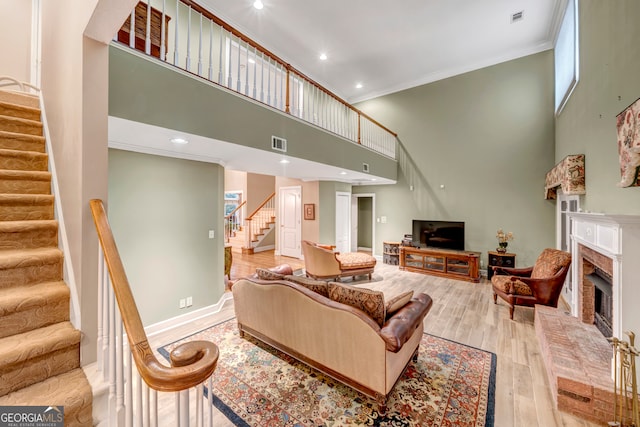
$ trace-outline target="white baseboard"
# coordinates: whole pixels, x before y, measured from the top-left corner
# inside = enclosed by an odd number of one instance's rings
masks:
[[[145,331],[148,337],[158,334],[193,321],[200,318],[214,314],[220,311],[227,300],[233,299],[231,292],[225,292],[216,304],[201,308],[154,324],[145,327]]]
[[[253,249],[254,253],[266,251],[275,249],[275,245],[268,245],[266,246],[256,247]]]
[[[370,247],[357,247],[357,250],[360,251],[360,250],[365,251],[372,251],[372,248]]]

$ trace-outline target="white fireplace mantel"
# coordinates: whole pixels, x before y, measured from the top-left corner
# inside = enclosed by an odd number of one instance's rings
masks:
[[[583,245],[613,260],[613,335],[621,339],[628,339],[624,332],[633,331],[640,338],[640,216],[630,215],[616,215],[585,213],[571,213],[571,248],[573,260],[572,267],[572,284],[579,284],[579,268],[577,258],[579,245]],[[577,317],[578,303],[578,292],[572,292],[572,314]]]

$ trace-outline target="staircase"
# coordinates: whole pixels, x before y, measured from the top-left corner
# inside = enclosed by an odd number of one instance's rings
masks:
[[[54,197],[51,193],[51,175],[48,171],[48,157],[46,153],[38,97],[18,92],[0,90],[0,406],[30,405],[47,406],[64,406],[65,426],[84,426],[92,424],[92,390],[80,365],[80,345],[81,333],[70,324],[70,291],[63,279],[63,254],[58,248],[58,224],[54,217]]]

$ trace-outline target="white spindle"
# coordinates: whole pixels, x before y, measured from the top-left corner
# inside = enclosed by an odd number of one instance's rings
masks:
[[[162,9],[162,14],[160,42],[161,43],[160,50],[160,59],[164,62],[166,59],[166,33],[165,35],[166,29],[166,15],[165,11],[166,5],[166,0],[163,0]]]
[[[256,86],[257,74],[257,49],[258,48],[254,47],[254,53],[253,58],[254,56],[253,69],[253,94],[252,98],[257,100],[257,90]]]
[[[150,390],[150,399],[151,417],[151,421],[150,425],[158,427],[159,421],[158,398],[158,392],[155,390]]]
[[[130,47],[135,49],[135,7],[134,9],[131,13],[130,18],[130,26],[129,41],[129,45]]]
[[[207,388],[208,394],[207,392],[208,403],[209,425],[212,426],[213,420],[213,392],[212,394],[213,386],[213,376],[210,376],[207,381]]]
[[[115,333],[116,337],[116,408],[118,424],[116,425],[122,425],[124,420],[124,389],[123,350],[123,324],[119,309],[115,309],[115,321],[116,329]]]
[[[240,64],[241,64],[240,60],[241,56],[241,41],[239,37],[238,40],[238,46],[237,61],[236,66],[237,70],[236,91],[241,94],[241,69]]]
[[[268,61],[267,68],[267,104],[271,106],[271,58],[267,56]]]
[[[213,78],[213,21],[211,20],[208,22],[210,23],[209,34],[209,59],[208,78],[210,81],[214,81]]]
[[[187,10],[188,14],[187,27],[187,36],[186,57],[186,70],[190,72],[190,67],[191,59],[190,50],[191,44],[190,46],[191,32],[191,6],[189,5]]]
[[[278,88],[279,79],[278,77],[279,69],[279,65],[274,59],[274,85],[273,89],[274,95],[274,99],[273,106],[276,108],[280,108],[280,106],[278,96],[279,93]]]
[[[232,56],[233,56],[231,51],[232,49],[232,38],[230,33],[230,36],[227,41],[226,45],[228,46],[227,49],[227,53],[226,57],[227,59],[226,63],[228,68],[227,73],[228,71],[228,78],[227,87],[231,89],[233,89],[232,68]]]
[[[190,419],[189,410],[189,389],[179,392],[180,402],[179,426],[183,427],[187,427],[189,424],[189,417]]]
[[[144,418],[145,424],[145,426],[151,426],[151,417],[150,392],[150,388],[143,381],[143,404],[144,410],[143,412],[145,416]]]
[[[179,34],[180,30],[179,25],[180,20],[179,19],[179,10],[180,0],[176,0],[176,9],[175,32],[174,39],[175,37],[174,48],[174,58],[173,65],[178,66],[179,62]]]
[[[263,102],[264,102],[264,52],[262,52],[261,55],[261,90],[260,101]]]
[[[199,29],[198,54],[198,75],[202,77],[202,49],[203,27],[203,16],[200,12]]]
[[[150,0],[148,0],[147,5],[147,16],[145,34],[145,53],[148,55],[152,54],[151,53],[151,9]]]
[[[196,388],[196,427],[202,427],[203,425],[203,384],[199,384]]]
[[[223,53],[224,31],[223,27],[221,26],[220,25],[219,44],[219,52],[218,56],[219,60],[219,66],[218,83],[221,85],[225,84],[224,83],[224,72]]]
[[[133,416],[134,412],[133,403],[133,371],[132,362],[133,364],[132,353],[127,345],[126,362],[125,378],[126,386],[125,394],[126,398],[126,427],[133,427]]]
[[[249,46],[247,43],[246,48],[246,55],[245,60],[246,58],[245,65],[245,90],[244,94],[248,96],[249,94]]]
[[[111,425],[117,425],[116,387],[116,348],[115,341],[116,343],[115,324],[115,310],[116,310],[114,293],[110,289],[109,296],[109,349],[108,353],[109,367],[109,394],[108,403]]]
[[[103,253],[101,246],[99,244],[98,257],[98,314],[97,343],[97,363],[98,369],[102,372],[104,377],[105,369],[104,365],[106,358],[105,360],[103,352],[104,346],[104,308],[103,308],[105,301],[103,294],[104,284],[104,275],[105,267]]]

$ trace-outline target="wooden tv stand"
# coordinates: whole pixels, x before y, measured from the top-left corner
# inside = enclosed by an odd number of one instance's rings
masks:
[[[417,248],[401,246],[399,263],[400,269],[415,272],[468,281],[476,283],[480,281],[479,266],[480,252],[450,250],[433,248]]]

